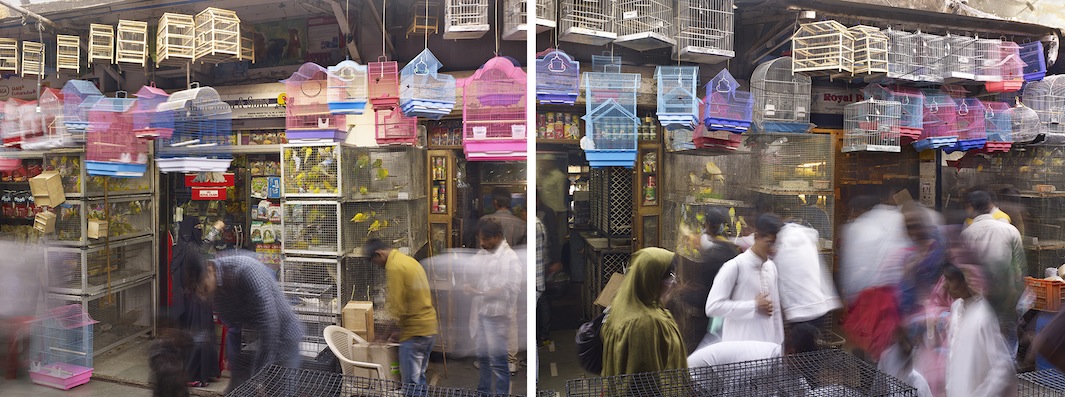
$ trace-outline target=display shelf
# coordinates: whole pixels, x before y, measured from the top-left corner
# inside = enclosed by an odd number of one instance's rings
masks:
[[[804,189],[789,189],[781,187],[763,187],[750,187],[749,189],[755,192],[770,195],[782,195],[786,196],[801,195],[830,195],[834,193],[830,190]]]
[[[154,321],[156,289],[154,279],[147,279],[142,281],[112,288],[92,295],[73,295],[50,293],[47,297],[48,307],[55,307],[73,304],[81,304],[86,308],[89,316],[99,322],[93,326],[93,353],[94,358],[133,339],[152,333],[155,326]]]
[[[537,144],[560,145],[579,145],[580,141],[577,139],[542,139],[538,138],[536,141]]]
[[[67,200],[52,210],[57,215],[54,235],[49,236],[48,243],[52,245],[73,246],[85,246],[101,244],[108,240],[113,243],[121,240],[150,235],[154,232],[152,215],[153,203],[151,195],[140,195],[102,199],[74,200]],[[107,236],[103,238],[89,239],[88,220],[107,220]],[[105,219],[105,201],[110,208],[109,212],[110,218]]]
[[[153,192],[153,177],[154,173],[150,166],[143,176],[134,178],[117,178],[88,175],[86,171],[84,153],[65,151],[57,151],[44,154],[44,166],[46,171],[59,171],[66,198],[90,198],[101,197],[105,195],[104,185],[107,184],[107,196],[142,194]]]
[[[428,193],[425,184],[425,150],[407,146],[396,146],[373,148],[359,148],[336,143],[318,144],[293,144],[283,145],[282,156],[282,194],[287,198],[316,197],[332,197],[353,201],[381,201],[410,199],[424,197]]]
[[[92,295],[106,291],[109,285],[113,287],[137,282],[152,276],[154,272],[153,261],[154,257],[153,238],[148,236],[97,247],[87,249],[54,247],[47,248],[45,260],[48,270],[50,291],[63,294],[80,295]]]

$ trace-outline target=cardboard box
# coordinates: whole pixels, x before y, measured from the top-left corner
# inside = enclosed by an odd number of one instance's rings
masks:
[[[402,381],[399,366],[398,349],[399,344],[391,343],[372,342],[368,344],[357,344],[352,347],[352,355],[354,360],[364,362],[379,364],[381,365],[384,373],[382,375],[385,379],[395,381]],[[376,376],[373,371],[356,367],[353,375],[372,378]]]
[[[55,231],[56,215],[49,211],[44,211],[37,214],[34,219],[34,228],[42,233],[47,234],[53,233]]]
[[[614,273],[611,277],[594,302],[595,304],[605,308],[610,305],[614,297],[620,288],[625,275],[618,273]]]
[[[29,180],[32,193],[36,204],[40,206],[44,206],[53,207],[57,206],[65,201],[65,196],[59,172],[55,171],[45,171]]]
[[[96,239],[105,238],[108,236],[108,222],[101,220],[89,219],[87,226],[87,237],[92,239]]]
[[[373,302],[369,301],[349,301],[344,308],[342,312],[342,319],[343,327],[354,332],[366,340],[372,342],[374,339],[374,325]]]

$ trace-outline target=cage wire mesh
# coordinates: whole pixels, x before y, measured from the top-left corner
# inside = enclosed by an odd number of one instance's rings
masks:
[[[751,154],[757,158],[759,166],[759,174],[753,188],[761,193],[787,195],[804,193],[831,194],[831,184],[833,180],[834,156],[832,136],[825,134],[785,134],[768,136],[761,140],[762,145]]]
[[[971,81],[975,79],[976,73],[977,39],[971,37],[960,35],[949,34],[942,38],[944,58],[940,61],[941,67],[940,71],[943,82],[947,84],[966,81]]]
[[[989,67],[992,78],[985,85],[986,91],[995,93],[1004,92],[1014,92],[1019,90],[1023,87],[1024,79],[1024,67],[1025,65],[1020,56],[1020,46],[1015,43],[1006,41],[1000,41],[1000,51],[996,62]]]
[[[985,108],[984,112],[985,116],[985,128],[987,136],[986,148],[988,152],[994,152],[998,151],[1005,152],[1009,150],[1013,143],[1012,130],[1012,122],[1011,118],[1012,108],[1007,104],[1003,102],[992,101],[990,102],[984,102]]]
[[[711,64],[720,62],[734,57],[734,23],[733,0],[679,0],[677,10],[675,22],[676,26],[676,45],[673,52],[673,58],[678,60]]]
[[[663,213],[672,214],[663,218],[662,246],[688,259],[695,261],[699,259],[697,237],[704,227],[703,218],[710,207],[733,211],[738,216],[743,216],[744,209],[754,198],[749,186],[757,175],[756,158],[748,153],[740,152],[721,154],[710,154],[694,152],[676,152],[665,155],[665,169],[690,170],[687,174],[680,172],[665,173]],[[735,224],[729,224],[726,231],[731,236],[738,232]]]
[[[36,335],[37,343],[35,352],[30,353],[31,361],[41,365],[40,369],[36,370],[31,367],[31,372],[46,374],[52,372],[50,368],[55,368],[69,372],[71,368],[61,364],[76,365],[90,370],[93,366],[93,325],[97,322],[89,316],[82,304],[72,304],[49,309],[40,322],[40,330]]]
[[[347,156],[349,160],[353,160],[354,167],[346,166],[345,178],[350,179],[343,189],[351,189],[347,196],[361,201],[371,200],[378,201],[426,197],[427,183],[423,175],[426,163],[426,151],[412,146],[391,146],[374,148],[352,148],[353,155]]]
[[[687,369],[647,373],[629,374],[607,377],[571,379],[566,382],[566,388],[567,396],[574,397],[612,396],[642,397],[661,396],[673,397],[690,396],[701,396]]]
[[[39,139],[44,133],[37,111],[37,100],[20,103],[18,108],[19,116],[19,126],[17,131],[18,143],[20,145],[25,142]]]
[[[103,293],[87,296],[64,295],[52,293],[46,296],[48,307],[56,307],[73,304],[80,304],[85,307],[89,317],[99,322],[93,326],[93,355],[97,356],[136,336],[150,332],[153,326],[153,315],[155,308],[153,304],[154,289],[152,279],[123,286],[113,286]]]
[[[640,51],[676,46],[674,23],[673,0],[617,0],[613,4],[615,19],[613,25],[614,31],[617,35],[614,44]]]
[[[1040,370],[1042,371],[1029,372],[1018,374],[1019,387],[1018,394],[1020,396],[1042,397],[1045,396],[1059,396],[1065,393],[1065,374],[1055,369]]]
[[[72,139],[76,141],[84,141],[86,133],[89,127],[89,110],[99,101],[104,98],[97,87],[92,82],[81,80],[70,80],[64,86],[62,90],[63,108],[63,115],[62,120],[66,133],[71,135]]]
[[[834,20],[828,20],[801,24],[796,32],[791,38],[793,58],[793,71],[814,75],[825,74],[834,74],[846,72],[849,76],[853,71],[854,37],[847,27]]]
[[[895,30],[889,28],[884,33],[888,40],[888,63],[887,78],[905,81],[917,81],[919,70],[919,60],[917,55],[918,47],[918,38],[916,34],[908,32]]]
[[[919,138],[923,130],[924,106],[924,95],[918,90],[913,88],[896,86],[891,88],[875,84],[870,84],[862,91],[866,97],[873,100],[899,102],[900,110],[898,127],[901,136],[914,140]]]
[[[398,63],[394,61],[386,61],[383,57],[377,62],[371,62],[367,64],[368,97],[374,108],[391,107],[397,106],[399,102],[399,72]]]
[[[921,91],[925,98],[924,104],[922,136],[912,144],[918,150],[939,149],[954,146],[957,142],[958,136],[957,123],[958,111],[956,102],[945,91],[933,89],[925,89]]]
[[[445,26],[443,38],[448,40],[457,39],[474,39],[482,37],[490,28],[489,21],[489,5],[487,0],[444,0],[445,8]]]
[[[330,111],[336,114],[362,114],[368,101],[368,67],[351,60],[346,60],[328,68],[328,98]]]
[[[7,72],[11,74],[17,74],[19,70],[19,55],[18,40],[9,38],[0,38],[0,71]]]
[[[226,172],[232,159],[230,148],[232,144],[232,107],[222,100],[215,89],[211,87],[200,87],[194,83],[194,88],[176,92],[169,96],[168,100],[157,108],[161,111],[171,111],[174,115],[174,130],[170,139],[156,139],[156,162],[162,172]],[[195,147],[194,151],[188,150],[190,146]]]
[[[1042,80],[1030,82],[1024,86],[1023,103],[1036,112],[1047,133],[1061,133],[1065,132],[1065,95],[1065,76],[1050,76]]]
[[[21,146],[23,150],[43,150],[60,147],[77,145],[77,141],[68,136],[64,127],[62,118],[63,110],[62,94],[59,90],[52,88],[43,88],[37,103],[39,110],[36,117],[40,123],[41,136],[24,140]]]
[[[268,395],[337,397],[341,396],[360,397],[389,397],[413,394],[429,397],[477,397],[483,395],[479,391],[435,386],[418,386],[417,389],[406,390],[410,387],[400,382],[382,379],[343,375],[338,373],[327,372],[304,369],[293,369],[276,366],[270,366],[261,370],[246,382],[229,393],[227,397],[256,397]],[[511,397],[511,395],[499,394],[503,397]]]
[[[399,107],[391,107],[389,108],[379,108],[375,110],[375,138],[377,143],[381,145],[414,145],[417,141],[417,118],[405,116]]]
[[[148,49],[147,37],[148,35],[148,26],[146,22],[125,20],[119,20],[116,31],[115,63],[127,63],[139,65],[143,68],[146,64]]]
[[[356,301],[373,301],[380,292],[386,288],[385,270],[371,263],[368,258],[347,256],[342,259],[342,270],[340,297],[341,302]],[[363,247],[355,247],[356,251],[361,253]]]
[[[90,65],[98,61],[107,61],[107,63],[114,63],[115,38],[114,33],[114,27],[110,25],[96,24],[90,24],[90,33],[88,43],[88,61]]]
[[[536,90],[537,98],[540,104],[564,104],[573,105],[579,95],[580,71],[580,63],[562,50],[555,49],[547,52],[536,61],[537,86]]]
[[[937,83],[944,83],[942,72],[946,66],[944,59],[946,56],[946,37],[926,33],[916,32],[915,37],[917,50],[916,62],[914,66],[915,81]]]
[[[852,74],[857,75],[864,75],[883,74],[889,72],[889,39],[880,29],[872,26],[859,25],[848,28],[854,39],[852,66]]]
[[[1029,143],[1039,139],[1045,132],[1045,126],[1040,120],[1039,114],[1034,110],[1017,101],[1016,105],[1010,109],[1009,113],[1013,142],[1018,143]]]
[[[624,273],[628,266],[631,255],[627,252],[612,252],[604,251],[602,247],[588,247],[587,262],[585,266],[584,282],[582,288],[583,317],[591,319],[602,313],[603,309],[594,303],[614,273]]]
[[[144,85],[135,95],[137,99],[133,111],[133,134],[138,138],[145,139],[168,138],[172,136],[174,127],[174,115],[172,111],[158,110],[159,106],[167,101],[170,96],[164,90],[157,88],[152,85]]]
[[[631,73],[586,72],[583,76],[586,90],[586,115],[581,118],[585,120],[586,134],[593,146],[584,150],[612,150],[635,151],[637,142],[637,129],[639,122],[636,113],[636,95],[640,85],[640,75]]]
[[[509,40],[522,41],[527,39],[529,27],[527,23],[527,6],[528,2],[525,0],[506,0],[501,3],[504,8],[503,15],[503,33],[501,37],[504,40]]]
[[[69,35],[56,35],[57,44],[56,59],[56,72],[60,73],[65,70],[74,72],[75,74],[80,73],[80,37]]]
[[[809,123],[811,98],[811,80],[809,76],[792,72],[792,57],[783,57],[757,65],[751,79],[752,92],[755,98],[753,121],[757,132],[807,132],[811,127]]]
[[[22,58],[20,75],[24,77],[28,75],[39,76],[44,76],[45,55],[44,46],[42,43],[27,41],[22,41]]]
[[[352,173],[340,171],[353,166],[358,168],[366,167],[369,162],[356,162],[356,148],[336,143],[317,143],[313,144],[288,144],[283,147],[281,174],[282,178],[282,192],[287,197],[344,197],[348,190],[356,189],[355,179]]]
[[[89,128],[86,134],[86,170],[89,175],[120,177],[139,177],[144,175],[147,170],[150,142],[136,137],[133,120],[136,99],[126,97],[125,91],[118,93],[118,97],[113,98],[105,97],[96,102],[89,112]]]
[[[196,35],[195,42],[194,60],[203,63],[212,63],[216,64],[233,59],[240,59],[241,54],[240,20],[235,11],[227,10],[213,7],[209,7],[195,15],[194,20],[196,25],[194,31]]]
[[[751,125],[754,97],[749,91],[739,91],[740,85],[727,69],[723,69],[705,85],[705,96],[703,100],[705,107],[702,121],[708,130],[722,130],[737,133],[742,133],[748,130]]]
[[[23,140],[21,128],[21,119],[20,108],[26,101],[14,98],[9,98],[4,104],[4,117],[0,124],[0,135],[2,135],[3,145],[6,147],[13,147],[21,144]]]
[[[283,232],[282,249],[286,254],[309,255],[320,255],[337,256],[342,254],[340,230],[341,230],[340,205],[337,201],[307,201],[287,200],[282,203],[282,226]]]
[[[490,157],[499,152],[524,153],[526,139],[525,118],[526,88],[526,74],[507,58],[498,56],[489,60],[463,83],[463,144],[468,157]]]
[[[965,98],[957,100],[958,106],[957,128],[958,132],[958,143],[953,147],[954,151],[964,151],[984,148],[987,139],[985,106],[981,101],[975,98]]]
[[[340,263],[337,259],[319,258],[307,258],[287,256],[282,260],[279,284],[283,292],[296,312],[306,314],[339,314],[342,305],[338,295],[341,273]]]
[[[1046,66],[1044,48],[1040,41],[1020,44],[1020,57],[1025,65],[1023,71],[1025,81],[1035,81],[1042,80],[1046,74]]]
[[[535,16],[536,32],[540,33],[557,27],[557,5],[555,0],[535,0]]]
[[[299,346],[299,353],[305,360],[313,360],[323,351],[328,350],[328,346],[324,336],[324,329],[331,325],[335,325],[338,320],[336,314],[328,314],[306,313],[297,312],[296,317],[303,324],[305,332]]]
[[[428,212],[427,199],[423,197],[418,199],[346,203],[343,207],[342,231],[345,251],[358,256],[362,255],[361,249],[370,239],[377,238],[394,247],[404,247],[415,253],[428,242],[428,223],[423,214]]]
[[[617,38],[617,34],[613,32],[612,24],[615,18],[614,9],[610,6],[613,2],[606,2],[595,0],[559,0],[559,41],[599,46],[607,44]]]
[[[456,81],[453,76],[438,72],[443,65],[427,47],[407,64],[400,72],[400,106],[407,117],[422,117],[434,120],[438,120],[451,112],[455,105],[456,91]]]
[[[193,16],[189,15],[167,12],[160,17],[157,29],[156,44],[156,66],[167,65],[185,65],[193,61],[195,52],[195,21]]]
[[[289,141],[310,140],[334,140],[340,142],[346,137],[346,117],[341,114],[335,114],[330,111],[328,95],[328,70],[312,62],[306,62],[287,79],[282,81],[286,87],[286,136]]]
[[[668,130],[684,129],[693,130],[699,118],[701,102],[697,95],[697,91],[699,68],[691,66],[657,66],[655,73],[657,84],[657,114],[660,124]]]
[[[67,200],[53,209],[56,215],[55,233],[48,238],[53,244],[71,246],[84,246],[108,241],[112,242],[151,234],[153,230],[151,212],[152,200],[146,195],[109,198],[106,207],[103,199],[77,200]],[[99,238],[89,238],[86,225],[91,221],[103,221],[106,226],[106,236]]]
[[[871,99],[844,106],[844,129],[845,133],[843,151],[868,151],[901,152],[900,119],[903,107],[899,102]]]
[[[974,45],[975,49],[974,76],[974,80],[984,82],[1001,80],[1000,63],[1002,60],[1002,53],[1003,41],[996,39],[976,39]]]
[[[83,156],[76,154],[57,154],[47,153],[44,157],[46,171],[58,171],[67,198],[91,198],[102,197],[105,193],[104,185],[106,180],[107,186],[106,192],[111,195],[131,195],[151,192],[153,179],[149,172],[139,178],[114,178],[102,176],[89,176],[83,165]]]
[[[152,240],[149,236],[110,244],[110,248],[100,245],[85,249],[57,247],[49,248],[46,254],[45,263],[48,269],[50,291],[75,295],[92,295],[104,292],[109,284],[118,285],[147,278],[154,272],[151,266],[154,255]]]

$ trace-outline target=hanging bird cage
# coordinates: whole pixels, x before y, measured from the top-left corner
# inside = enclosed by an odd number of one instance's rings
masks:
[[[503,31],[501,39],[511,41],[523,41],[527,40],[529,27],[527,16],[527,0],[503,0],[501,4],[503,8]]]
[[[1002,60],[1002,51],[1003,41],[995,39],[977,39],[975,42],[975,57],[974,80],[981,82],[999,81],[1001,77],[999,71],[1000,66],[999,64]]]
[[[941,75],[945,84],[957,83],[975,80],[976,72],[977,39],[965,36],[948,34],[944,39],[944,45],[943,49],[945,57],[940,60],[942,66],[941,70]]]
[[[398,63],[394,61],[385,61],[383,56],[376,62],[367,63],[368,93],[369,99],[374,109],[398,107],[399,101],[399,88]]]
[[[76,74],[80,72],[80,37],[69,35],[57,35],[57,45],[56,66],[57,74],[65,70],[72,71]]]
[[[900,110],[899,129],[901,137],[910,141],[919,139],[923,131],[924,107],[924,96],[921,91],[914,88],[897,86],[890,88],[875,84],[871,84],[862,91],[867,98],[882,101],[892,101],[900,103]]]
[[[889,29],[883,32],[888,39],[888,67],[887,76],[889,79],[902,81],[917,81],[918,74],[920,71],[918,52],[918,36],[913,33]]]
[[[1035,81],[1042,80],[1046,74],[1046,66],[1044,48],[1040,41],[1025,43],[1020,45],[1020,56],[1025,65],[1023,73],[1025,81]]]
[[[63,105],[62,122],[66,134],[76,141],[84,142],[89,125],[89,111],[103,96],[93,83],[81,80],[70,80],[64,86],[62,90]]]
[[[874,152],[901,152],[900,120],[903,106],[898,102],[870,99],[844,106],[844,135],[843,152],[867,151]]]
[[[406,117],[399,108],[382,108],[375,111],[375,131],[376,141],[379,145],[396,144],[405,144],[412,145],[417,142],[417,117]]]
[[[873,75],[887,74],[889,67],[888,59],[889,47],[889,39],[880,29],[872,26],[858,25],[848,29],[854,39],[852,72],[855,76],[864,75],[867,79]]]
[[[739,134],[747,131],[751,124],[754,99],[752,93],[739,90],[739,84],[726,68],[721,70],[705,87],[706,96],[703,101],[706,110],[702,121],[708,131],[727,131]]]
[[[557,26],[556,17],[557,15],[556,0],[535,0],[536,7],[535,18],[535,25],[536,33],[541,33],[551,29],[555,29]]]
[[[923,89],[924,96],[923,128],[921,137],[911,144],[919,151],[934,149],[940,149],[952,147],[957,144],[958,139],[957,122],[958,112],[955,100],[945,92],[933,89]]]
[[[120,20],[117,27],[116,33],[117,39],[115,57],[115,63],[127,63],[136,64],[145,67],[147,58],[147,23],[139,21]]]
[[[353,114],[358,115],[364,112],[368,99],[367,67],[351,60],[346,60],[328,68],[328,97],[330,111],[335,114]]]
[[[760,64],[753,73],[751,80],[752,92],[755,98],[753,121],[756,132],[803,133],[811,130],[809,109],[811,104],[811,79],[808,75],[792,73],[792,57],[783,57]]]
[[[987,141],[985,105],[979,100],[975,98],[963,98],[956,100],[957,104],[956,108],[958,113],[956,120],[956,128],[958,136],[957,142],[954,146],[943,148],[945,152],[949,153],[957,151],[966,151],[983,149]]]
[[[133,114],[133,132],[137,138],[149,140],[160,139],[167,139],[172,136],[174,127],[174,114],[170,111],[159,110],[159,106],[167,102],[169,94],[153,85],[144,85],[135,95],[137,99]]]
[[[637,130],[640,122],[636,114],[636,98],[641,78],[639,74],[629,73],[587,72],[584,77],[586,104],[586,114],[582,118],[585,122],[585,136],[581,145],[590,164],[593,168],[614,166],[632,168],[635,164],[637,148]]]
[[[173,93],[166,102],[159,106],[157,110],[173,112],[174,120],[174,130],[170,139],[157,139],[156,164],[161,172],[226,172],[232,159],[229,149],[233,139],[232,128],[232,113],[230,105],[221,100],[216,90],[210,87],[199,87],[194,84],[194,88]]]
[[[734,47],[734,23],[733,0],[679,0],[677,8],[675,23],[677,32],[676,37],[677,42],[673,52],[673,59],[683,61],[709,64],[713,64],[730,59],[735,56]]]
[[[592,55],[592,72],[612,72],[616,73],[620,72],[622,65],[621,57],[604,54],[605,55]]]
[[[507,57],[494,57],[488,61],[471,76],[463,80],[463,144],[466,157],[471,161],[492,161],[525,160],[527,153],[526,139],[527,127],[525,113],[527,75]]]
[[[453,76],[438,72],[442,65],[427,47],[402,69],[400,75],[400,107],[405,115],[409,117],[422,117],[434,120],[438,120],[451,112],[455,105],[456,91],[456,82]]]
[[[1012,129],[1012,122],[1011,117],[1012,109],[1007,103],[995,101],[993,102],[984,102],[986,108],[984,112],[985,118],[985,126],[987,137],[985,151],[989,153],[1000,152],[1008,152],[1013,144]]]
[[[1046,132],[1045,126],[1040,120],[1039,114],[1034,110],[1026,106],[1018,100],[1015,106],[1008,111],[1011,125],[1012,140],[1014,143],[1027,144],[1042,140],[1043,136]]]
[[[1036,112],[1047,133],[1065,133],[1065,76],[1053,75],[1038,81],[1033,81],[1026,84],[1023,91],[1023,103]]]
[[[614,30],[617,35],[614,44],[640,51],[644,51],[661,48],[676,46],[672,0],[618,0],[614,2]]]
[[[542,104],[560,104],[573,105],[579,95],[580,71],[579,63],[560,49],[549,49],[543,56],[537,59],[536,63],[537,83],[536,92],[538,101]]]
[[[94,24],[90,24],[90,33],[88,45],[88,61],[90,65],[97,61],[105,61],[110,64],[114,62],[115,40],[114,27],[110,25]]]
[[[985,72],[991,75],[993,78],[985,83],[985,87],[988,92],[993,92],[997,93],[1006,92],[1014,92],[1019,90],[1023,87],[1024,81],[1024,67],[1025,65],[1020,56],[1020,46],[1015,43],[1001,40],[1000,44],[998,58],[996,62],[988,67],[989,71]]]
[[[915,81],[937,83],[942,83],[943,79],[942,72],[944,65],[946,38],[941,36],[919,32],[915,34],[915,39],[917,48],[916,55],[916,62],[913,67],[915,77]]]
[[[705,123],[700,123],[692,133],[692,147],[695,149],[707,149],[730,152],[738,150],[742,145],[744,136],[729,130],[719,129],[713,129]],[[747,108],[748,119],[749,121],[753,99],[748,92],[738,91],[737,94],[746,94],[749,98]],[[700,117],[704,120],[711,119],[709,113],[711,106],[702,106],[702,112]],[[672,149],[677,150],[677,145],[673,145]]]
[[[244,61],[248,61],[253,64],[255,63],[256,59],[255,55],[254,40],[256,33],[255,31],[249,28],[241,28],[241,39],[240,37],[241,47],[240,49],[241,53],[240,60]]]
[[[195,24],[195,46],[194,59],[199,62],[217,64],[242,57],[240,20],[234,11],[210,7],[198,13],[194,18]]]
[[[125,97],[125,92],[119,92],[115,98],[106,97],[98,100],[89,112],[90,125],[87,135],[85,168],[88,175],[119,177],[142,177],[147,169],[149,142],[137,138],[133,130],[133,120],[135,99]]]
[[[41,125],[42,136],[37,139],[27,139],[22,144],[22,148],[26,150],[46,150],[54,148],[76,146],[85,142],[81,140],[75,140],[67,133],[63,121],[63,95],[59,90],[45,87],[42,91],[37,103],[40,112],[34,115]]]
[[[465,39],[477,39],[483,36],[490,30],[489,17],[489,0],[443,0],[445,4],[445,26],[443,38],[448,40]]]
[[[849,76],[853,71],[854,37],[847,27],[834,20],[823,21],[801,24],[796,32],[792,37],[793,69],[795,73],[801,72],[813,75],[834,75],[846,72]]]
[[[408,27],[406,33],[407,38],[413,35],[438,34],[438,4],[434,1],[424,1],[416,1],[411,8],[412,13],[410,25]]]
[[[668,130],[676,130],[680,129],[693,130],[699,121],[699,109],[701,101],[697,94],[699,68],[695,66],[657,66],[655,74],[657,85],[657,114],[660,124]]]
[[[44,76],[45,55],[43,44],[35,42],[22,41],[22,52],[21,75],[23,78],[27,75]]]
[[[609,7],[612,2],[595,0],[559,0],[560,14],[558,41],[562,41],[595,46],[602,46],[611,42],[617,38],[617,34],[613,31],[611,25],[614,19],[613,10]]]
[[[346,118],[343,114],[334,114],[329,110],[328,89],[328,70],[316,64],[308,62],[304,64],[287,79],[281,81],[286,86],[286,137],[290,142],[299,141],[315,141],[319,140],[343,142],[347,137]]]
[[[18,42],[16,39],[4,38],[0,38],[0,72],[8,72],[11,74],[18,74],[20,66]]]
[[[14,98],[10,98],[5,102],[3,111],[4,117],[0,125],[0,134],[2,137],[4,147],[19,147],[23,139],[20,108],[26,101]]]
[[[167,65],[186,65],[194,60],[195,48],[195,21],[193,16],[168,12],[163,14],[159,20],[156,39],[156,66]]]

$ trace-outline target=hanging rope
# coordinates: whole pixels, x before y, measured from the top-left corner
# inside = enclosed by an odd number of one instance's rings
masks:
[[[500,33],[498,28],[499,24],[498,12],[499,6],[498,1],[493,10],[493,22],[496,22],[495,35],[495,55],[499,57],[500,51]]]
[[[428,46],[428,37],[429,33],[428,32],[429,28],[425,28],[424,31],[424,46],[426,50]],[[425,0],[425,12],[424,17],[427,19],[429,15],[429,0]],[[417,23],[417,21],[414,22]]]
[[[386,26],[387,0],[382,0],[382,22],[381,26],[382,30],[382,57],[386,57]]]

